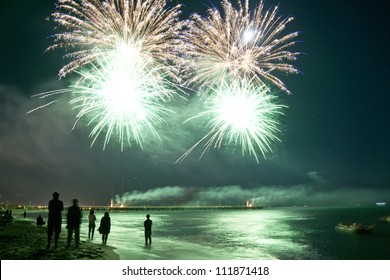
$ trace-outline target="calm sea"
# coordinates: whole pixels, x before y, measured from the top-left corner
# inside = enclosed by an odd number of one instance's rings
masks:
[[[116,248],[115,252],[119,254],[121,259],[186,260],[196,259],[203,260],[253,259],[312,260],[353,260],[360,259],[365,260],[390,259],[390,223],[380,218],[390,215],[390,207],[323,208],[270,208],[259,210],[188,210],[154,211],[149,212],[153,221],[153,245],[149,248],[144,247],[143,224],[147,212],[141,211],[110,212],[112,227],[107,244]],[[378,228],[375,233],[365,234],[345,233],[336,231],[335,227],[337,223],[347,221],[360,222],[368,225],[376,223]],[[87,220],[88,212],[84,212],[84,220],[80,236],[83,240],[87,240]],[[99,234],[95,231],[95,237],[92,242],[101,243]],[[104,212],[95,212],[99,223]],[[61,237],[65,239],[65,228]]]

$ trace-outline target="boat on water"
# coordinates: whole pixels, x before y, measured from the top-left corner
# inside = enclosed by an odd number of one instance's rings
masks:
[[[336,230],[344,232],[359,233],[369,233],[374,232],[376,228],[376,224],[369,225],[369,226],[361,224],[362,223],[338,223],[340,224],[336,225]]]
[[[389,222],[390,224],[390,215],[386,216],[383,216],[378,219],[381,221]]]

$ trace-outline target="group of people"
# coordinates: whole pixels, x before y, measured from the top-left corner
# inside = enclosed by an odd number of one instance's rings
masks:
[[[48,216],[48,240],[47,249],[50,249],[52,236],[54,232],[54,248],[57,248],[59,236],[61,231],[62,217],[62,212],[64,209],[63,202],[59,198],[59,192],[53,192],[53,199],[49,201],[48,208],[49,211]],[[73,234],[75,235],[75,244],[77,248],[80,241],[80,226],[82,222],[82,212],[77,199],[73,199],[72,204],[68,209],[66,219],[67,217],[67,225],[66,227],[68,231],[67,240],[67,246],[70,247]],[[108,211],[104,215],[101,219],[98,231],[102,236],[102,243],[106,245],[111,228],[111,220]],[[88,239],[93,240],[96,224],[96,217],[93,209],[91,209],[88,218],[89,223]],[[151,236],[152,222],[149,213],[144,223],[145,233],[145,245],[151,245]],[[40,226],[44,224],[42,217],[37,217],[37,225]],[[38,218],[41,218],[40,225],[38,225]]]
[[[108,236],[110,232],[111,226],[111,222],[109,214],[109,212],[105,212],[104,216],[101,218],[100,225],[98,229],[99,232],[102,236],[102,244],[106,244]],[[92,240],[94,236],[95,226],[96,228],[95,220],[96,222],[96,217],[93,209],[91,209],[89,215],[88,220],[89,218],[89,223],[88,227],[89,227],[88,235],[88,239]]]
[[[54,248],[57,248],[59,236],[61,231],[62,217],[62,212],[64,209],[63,202],[59,198],[59,193],[54,191],[53,195],[53,199],[49,201],[48,210],[49,210],[48,221],[48,240],[47,249],[50,249],[52,236],[54,232]],[[72,206],[68,207],[66,218],[67,224],[66,228],[68,232],[67,239],[67,246],[70,247],[73,235],[74,233],[76,247],[78,247],[80,240],[80,226],[82,222],[82,212],[80,206],[79,208],[78,199],[72,199]],[[111,224],[109,214],[110,213],[106,212],[100,223],[99,231],[102,235],[102,242],[106,244],[109,232],[110,234]],[[94,210],[91,210],[89,216],[89,233],[88,235],[89,239],[93,239],[95,226],[96,217],[94,214]]]

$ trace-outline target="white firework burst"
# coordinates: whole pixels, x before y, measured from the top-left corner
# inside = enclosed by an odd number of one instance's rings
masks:
[[[279,117],[286,106],[275,103],[275,96],[271,94],[266,86],[259,86],[251,80],[241,79],[236,79],[232,82],[226,82],[222,84],[213,93],[208,96],[204,102],[206,109],[202,112],[187,120],[188,121],[195,119],[206,119],[204,127],[208,132],[176,161],[179,162],[189,155],[199,144],[203,143],[204,149],[201,157],[211,148],[219,148],[223,145],[229,145],[240,146],[242,154],[248,153],[256,158],[257,162],[259,153],[266,157],[266,153],[272,152],[271,143],[276,141],[280,141],[277,135],[280,131],[279,128]]]
[[[187,65],[190,70],[189,84],[195,84],[206,91],[228,79],[243,78],[248,79],[259,85],[275,86],[285,92],[290,93],[284,83],[275,74],[279,72],[286,73],[297,73],[298,71],[290,62],[296,60],[298,52],[292,52],[287,49],[296,43],[294,39],[298,36],[297,32],[289,33],[285,32],[286,25],[293,20],[292,16],[284,18],[278,15],[278,6],[266,11],[262,0],[252,13],[249,8],[249,0],[237,0],[237,9],[227,0],[222,0],[223,13],[214,7],[209,9],[206,17],[194,13],[187,22],[187,27],[183,35],[187,43],[185,52],[189,59]]]
[[[167,0],[58,0],[56,11],[52,14],[52,18],[56,24],[56,29],[60,31],[53,35],[54,42],[47,50],[61,48],[66,50],[65,58],[69,58],[70,62],[60,69],[59,76],[64,77],[80,67],[94,61],[100,56],[104,56],[111,51],[123,46],[136,46],[142,54],[152,58],[151,62],[159,67],[164,66],[163,71],[176,79],[175,66],[178,62],[178,52],[181,42],[178,38],[183,25],[179,19],[180,11],[180,4],[167,8]]]

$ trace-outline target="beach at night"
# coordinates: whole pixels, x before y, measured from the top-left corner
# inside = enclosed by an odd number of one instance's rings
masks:
[[[96,279],[121,279],[125,276],[144,277],[130,273],[167,268],[172,273],[182,266],[204,274],[187,274],[181,279],[215,280],[218,275],[248,280],[261,276],[277,279],[372,279],[386,275],[390,259],[390,99],[388,81],[390,58],[390,1],[232,0],[7,0],[0,3],[0,239],[1,279],[60,279],[78,276]],[[171,274],[165,279],[181,280]],[[45,222],[37,227],[37,218]],[[88,237],[94,227],[94,238]],[[68,232],[74,235],[69,243]]]
[[[304,207],[245,210],[159,210],[150,212],[142,211],[110,211],[112,227],[106,244],[102,244],[101,236],[96,230],[93,241],[88,239],[87,211],[84,211],[80,232],[80,244],[77,249],[72,241],[70,249],[66,247],[67,230],[63,222],[58,248],[47,249],[47,226],[37,227],[31,218],[41,214],[46,221],[47,212],[28,212],[27,221],[22,217],[22,210],[16,210],[14,222],[0,227],[1,259],[11,259],[82,260],[86,259],[93,260],[218,260],[359,260],[390,260],[390,224],[386,218],[390,216],[389,207],[374,207],[325,208]],[[344,232],[335,229],[340,222],[354,222],[366,225],[376,224],[376,231],[364,233]],[[153,242],[152,246],[145,246],[143,222],[147,213],[151,214],[154,226],[152,237]],[[105,211],[95,211],[99,221]]]

